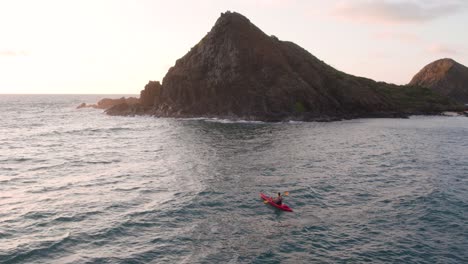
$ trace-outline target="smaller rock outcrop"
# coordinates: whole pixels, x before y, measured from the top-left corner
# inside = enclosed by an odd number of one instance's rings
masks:
[[[139,103],[135,104],[122,103],[113,106],[104,111],[106,112],[105,113],[112,116],[125,116],[144,115],[145,113],[145,109],[142,104]]]
[[[116,105],[122,104],[126,104],[130,105],[139,103],[139,99],[134,97],[131,97],[127,98],[123,97],[118,99],[113,99],[105,98],[101,100],[97,103],[97,108],[102,109],[108,109]]]
[[[86,103],[82,103],[76,108],[79,109],[89,107]]]
[[[140,102],[143,106],[147,108],[152,107],[157,104],[158,104],[160,92],[162,87],[159,81],[149,81],[148,83],[141,92],[140,95]]]
[[[139,99],[135,97],[131,97],[125,98],[126,97],[122,97],[118,99],[114,99],[106,98],[102,99],[96,104],[91,104],[81,103],[77,108],[77,109],[86,108],[90,108],[103,109],[105,110],[117,105],[122,104],[132,105],[139,104],[140,100]]]
[[[437,93],[448,97],[461,103],[468,104],[468,68],[452,59],[445,58],[433,62],[424,67],[421,71],[414,76],[409,84],[412,85],[416,85],[429,88]]]

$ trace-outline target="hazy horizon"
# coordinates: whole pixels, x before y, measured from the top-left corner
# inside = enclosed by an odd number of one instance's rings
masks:
[[[445,1],[393,0],[377,1],[293,1],[272,0],[244,1],[215,1],[209,0],[193,2],[175,1],[171,2],[143,0],[135,1],[59,1],[55,0],[37,1],[0,1],[0,31],[3,37],[0,47],[0,71],[4,74],[0,80],[0,94],[138,94],[149,80],[161,81],[168,69],[209,31],[221,13],[229,10],[243,14],[268,35],[274,35],[283,40],[293,41],[323,61],[341,71],[351,74],[389,83],[406,84],[425,65],[435,60],[448,57],[466,65],[468,61],[468,37],[465,33],[464,25],[468,24],[468,4],[457,0]]]

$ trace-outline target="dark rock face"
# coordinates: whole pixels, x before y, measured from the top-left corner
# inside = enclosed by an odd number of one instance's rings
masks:
[[[451,59],[442,59],[431,63],[426,66],[418,73],[414,76],[409,85],[417,85],[429,88],[442,95],[447,96],[461,103],[468,104],[468,68]]]
[[[105,112],[106,114],[116,116],[125,116],[144,115],[145,113],[145,109],[143,105],[139,103],[135,104],[121,103],[108,108]]]
[[[160,92],[162,87],[159,81],[149,81],[149,82],[141,92],[140,95],[140,103],[145,107],[151,107],[158,104]]]
[[[299,46],[291,42],[281,41],[275,36],[268,36],[243,16],[237,13],[225,12],[217,21],[209,33],[171,68],[163,79],[162,87],[158,82],[149,82],[141,93],[141,104],[144,109],[144,114],[166,117],[218,117],[273,121],[279,121],[287,119],[298,120],[332,120],[368,116],[403,116],[407,113],[425,113],[451,109],[456,106],[447,99],[436,95],[427,88],[396,86],[346,74],[335,69],[321,61]],[[140,107],[122,107],[107,111],[111,114],[119,114],[140,113]]]

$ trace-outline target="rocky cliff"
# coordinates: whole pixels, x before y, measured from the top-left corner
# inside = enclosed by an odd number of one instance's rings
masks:
[[[435,61],[426,66],[412,78],[410,85],[417,85],[429,88],[442,95],[447,96],[461,103],[468,104],[468,68],[452,59],[446,59],[448,58]]]
[[[144,113],[158,116],[187,117],[207,116],[277,121],[286,119],[311,120],[329,119],[365,116],[385,116],[414,112],[428,112],[446,110],[455,106],[448,99],[436,95],[426,88],[416,87],[401,87],[354,76],[338,71],[315,57],[299,46],[291,42],[281,41],[274,36],[268,36],[243,16],[237,13],[225,12],[217,21],[209,33],[184,56],[177,61],[164,77],[162,85],[150,84],[142,91],[140,100],[145,106]],[[118,108],[109,110],[114,114],[119,114]],[[122,114],[128,113],[128,107]]]
[[[159,103],[159,99],[161,88],[162,87],[159,81],[149,81],[149,82],[141,92],[140,95],[140,103],[145,107],[150,107],[150,108]]]

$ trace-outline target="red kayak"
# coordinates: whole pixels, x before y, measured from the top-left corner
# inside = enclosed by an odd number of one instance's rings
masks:
[[[284,211],[293,212],[293,211],[290,207],[283,203],[282,205],[279,205],[274,202],[272,198],[262,193],[260,193],[260,197],[264,200],[269,202],[267,203],[279,209]]]

